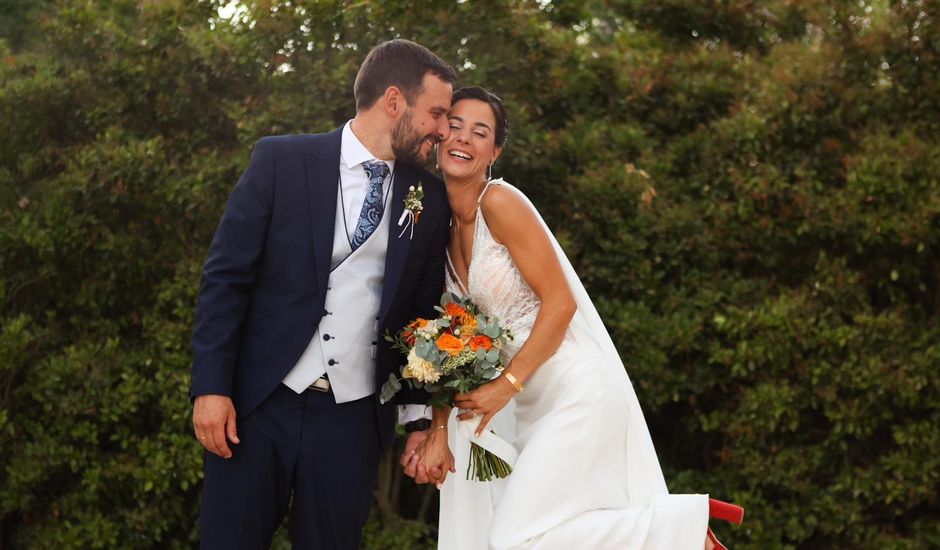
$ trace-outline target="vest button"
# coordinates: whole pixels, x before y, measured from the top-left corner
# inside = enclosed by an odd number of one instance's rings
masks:
[[[328,365],[332,366],[338,363],[338,362],[333,359],[331,359],[328,361]]]
[[[323,338],[325,341],[329,341],[331,338],[332,337],[328,334],[324,334]]]

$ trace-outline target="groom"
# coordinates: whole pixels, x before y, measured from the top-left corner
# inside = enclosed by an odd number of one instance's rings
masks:
[[[195,317],[191,394],[195,435],[206,449],[201,522],[202,548],[266,548],[290,506],[290,535],[295,549],[359,549],[362,527],[368,516],[381,451],[392,443],[395,407],[379,405],[377,390],[402,360],[384,341],[386,331],[395,332],[414,317],[433,315],[442,286],[449,211],[442,182],[417,167],[449,132],[446,116],[456,75],[452,68],[424,47],[402,39],[374,47],[362,64],[355,83],[356,118],[328,134],[265,137],[257,142],[248,166],[231,195],[206,259]],[[424,195],[420,218],[405,210],[405,201],[421,185]],[[409,402],[421,402],[421,395],[412,395]]]

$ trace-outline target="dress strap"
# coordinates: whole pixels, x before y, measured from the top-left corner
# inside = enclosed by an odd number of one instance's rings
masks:
[[[483,198],[483,197],[491,185],[495,180],[490,179],[486,183],[478,198],[478,206],[479,206]]]
[[[450,256],[449,250],[445,250],[446,265],[445,274],[455,288],[456,287],[464,297],[468,297],[469,293],[466,286],[457,274],[457,271]]]

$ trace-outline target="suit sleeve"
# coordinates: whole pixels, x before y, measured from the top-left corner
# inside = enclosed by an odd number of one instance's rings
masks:
[[[197,304],[192,341],[194,356],[190,394],[191,398],[207,394],[232,396],[234,368],[237,358],[239,337],[261,257],[272,212],[274,189],[274,157],[271,142],[263,139],[256,143],[248,166],[229,198],[226,208],[212,241],[204,267]]]

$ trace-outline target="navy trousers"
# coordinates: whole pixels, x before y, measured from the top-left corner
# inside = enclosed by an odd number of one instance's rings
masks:
[[[380,447],[374,396],[337,405],[332,394],[308,390],[299,395],[281,384],[261,405],[237,423],[240,444],[232,447],[233,458],[225,459],[205,452],[205,473],[200,520],[202,549],[268,549],[275,532],[289,509],[289,534],[294,548],[306,550],[352,550],[360,548],[361,530],[368,517],[377,476]]]

